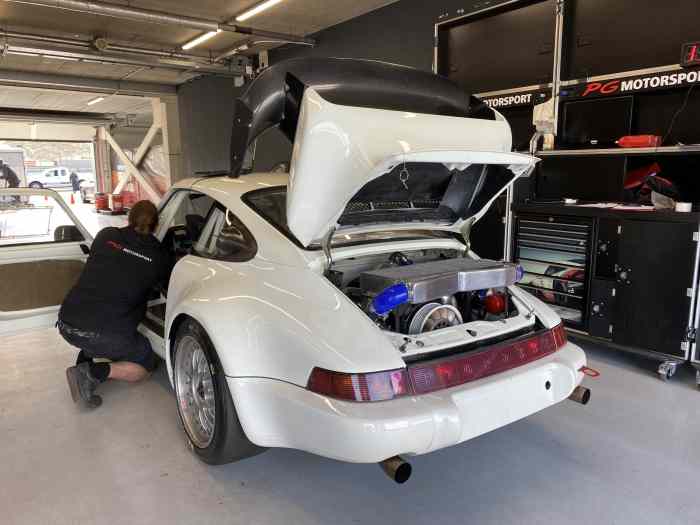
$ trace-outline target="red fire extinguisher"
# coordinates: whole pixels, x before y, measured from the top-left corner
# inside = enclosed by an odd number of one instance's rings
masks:
[[[623,148],[652,148],[661,146],[663,138],[661,136],[649,135],[630,135],[621,137],[616,143],[619,146]]]

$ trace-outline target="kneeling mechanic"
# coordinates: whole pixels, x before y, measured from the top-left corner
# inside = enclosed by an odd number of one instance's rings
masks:
[[[155,368],[158,360],[147,338],[136,330],[145,316],[149,294],[158,285],[167,285],[172,266],[171,257],[153,234],[158,224],[157,208],[150,201],[140,201],[134,205],[129,214],[127,228],[108,227],[100,231],[93,242],[90,255],[79,279],[62,304],[57,325],[60,333],[67,342],[80,349],[76,364],[65,371],[72,397],[75,402],[82,401],[89,409],[101,406],[102,398],[94,392],[99,384],[109,379],[131,382],[138,382],[148,377]],[[108,359],[112,362],[93,362],[98,358]]]

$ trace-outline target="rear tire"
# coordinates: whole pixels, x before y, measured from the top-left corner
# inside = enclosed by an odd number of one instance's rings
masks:
[[[36,181],[29,183],[29,187],[35,189],[39,189],[43,188],[43,185],[40,183]]]
[[[224,374],[214,347],[201,325],[191,319],[184,322],[177,331],[173,349],[173,379],[178,411],[185,433],[194,453],[205,463],[216,465],[229,463],[259,454],[265,450],[251,443],[246,436],[240,423]]]

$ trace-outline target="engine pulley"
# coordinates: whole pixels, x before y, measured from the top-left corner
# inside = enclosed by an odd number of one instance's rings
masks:
[[[408,331],[409,335],[415,335],[440,329],[459,325],[463,323],[463,319],[459,310],[451,304],[427,303],[417,310],[413,315],[410,322]]]

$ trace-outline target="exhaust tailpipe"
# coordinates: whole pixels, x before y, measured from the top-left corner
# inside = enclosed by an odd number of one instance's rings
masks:
[[[579,386],[574,389],[573,393],[569,396],[569,400],[574,401],[583,405],[585,405],[589,402],[591,395],[591,390],[585,387]]]
[[[379,463],[379,465],[389,478],[399,484],[403,484],[410,478],[412,471],[411,465],[398,456],[394,456]]]

